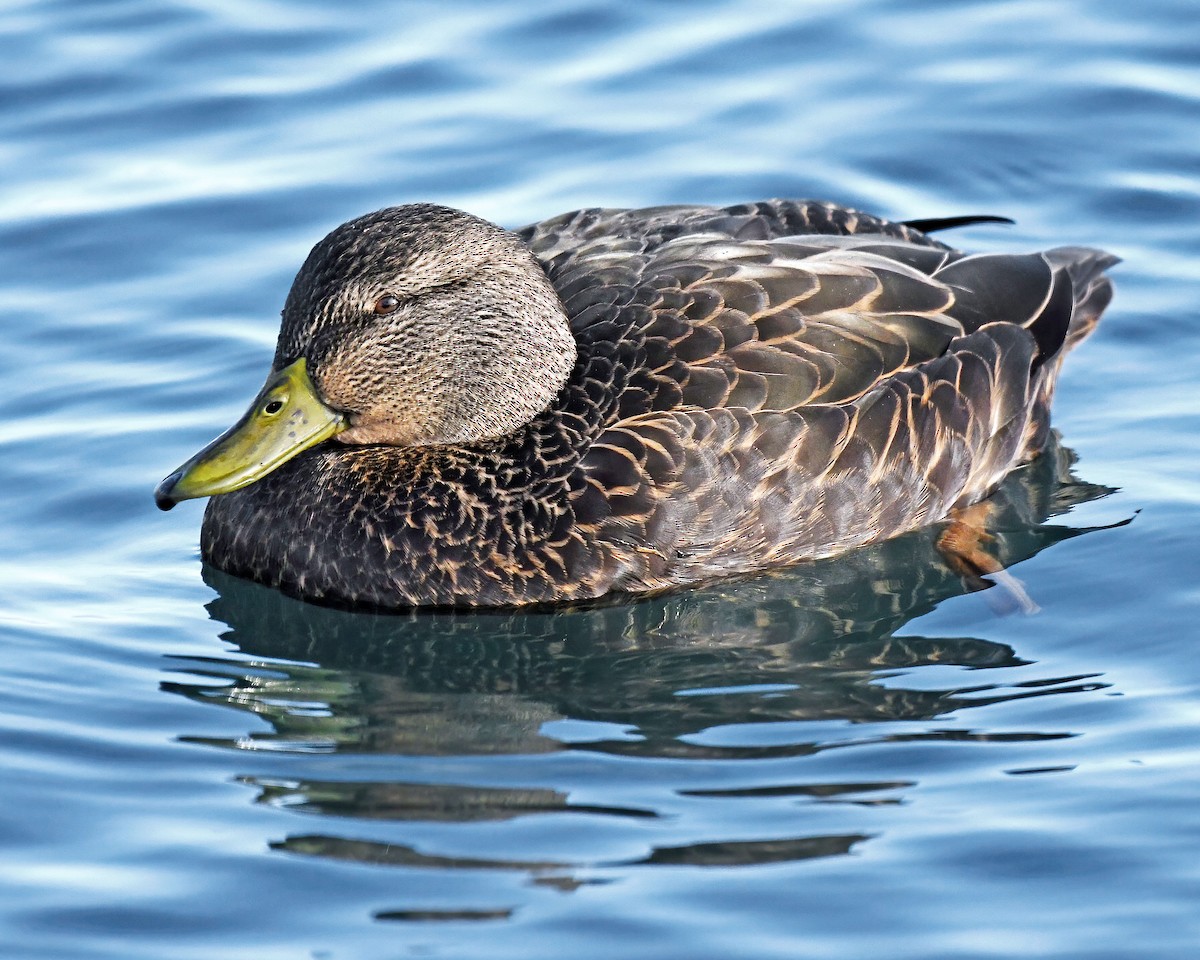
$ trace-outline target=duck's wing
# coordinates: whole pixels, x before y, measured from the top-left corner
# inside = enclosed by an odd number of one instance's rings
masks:
[[[780,411],[853,400],[890,376],[943,354],[953,340],[989,323],[1009,323],[1027,330],[1038,340],[1042,357],[1056,353],[1073,319],[1075,303],[1088,297],[1106,258],[1084,251],[1021,255],[991,254],[974,256],[882,235],[808,236],[770,240],[738,241],[712,233],[678,237],[641,253],[624,247],[629,241],[618,238],[550,266],[550,273],[581,340],[606,336],[627,354],[620,360],[630,379],[622,384],[617,419],[680,406]]]
[[[632,383],[621,384],[620,418],[683,404],[704,408],[743,407],[752,410],[786,410],[817,402],[841,402],[862,394],[880,379],[941,354],[953,338],[978,327],[980,311],[969,308],[974,292],[954,288],[996,275],[1008,278],[1014,290],[991,319],[1025,323],[1050,286],[1051,272],[1044,261],[1015,259],[946,271],[965,256],[906,224],[884,220],[848,208],[812,201],[773,200],[724,208],[672,206],[634,210],[590,209],[567,214],[520,230],[556,286],[579,338],[592,344],[605,337],[620,343]],[[952,218],[920,223],[941,229],[979,218]]]
[[[1008,323],[992,323],[954,340],[945,353],[885,379],[855,400],[778,412],[736,408],[664,410],[645,414],[614,424],[597,439],[581,462],[582,480],[573,501],[573,513],[588,542],[603,545],[602,564],[617,589],[646,590],[830,555],[942,519],[952,508],[984,498],[1023,457],[1034,429],[1043,427],[1042,387],[1049,370],[1037,368],[1038,344],[1025,329]]]
[[[593,542],[611,544],[608,565],[617,581],[637,590],[832,553],[941,519],[952,508],[985,497],[1044,437],[1053,382],[1063,348],[1089,331],[1112,291],[1102,271],[1116,259],[1094,250],[1066,249],[1026,255],[968,255],[879,233],[745,240],[700,233],[668,240],[651,250],[596,252],[590,269],[581,257],[559,273],[564,300],[581,331],[599,316],[626,348],[617,415],[584,456],[574,509],[581,528],[594,530]]]
[[[637,209],[594,208],[571,212],[518,230],[544,265],[565,302],[577,334],[597,323],[608,325],[604,336],[630,338],[648,355],[630,360],[651,370],[621,403],[622,416],[687,402],[702,406],[747,404],[753,409],[788,409],[808,402],[838,402],[863,393],[875,380],[939,354],[953,338],[994,320],[1030,327],[1063,272],[1070,277],[1076,303],[1091,302],[1091,309],[1077,311],[1069,342],[1072,346],[1091,329],[1081,319],[1098,317],[1109,288],[1100,273],[1115,257],[1076,248],[1026,256],[992,255],[970,258],[922,232],[1006,218],[973,216],[894,222],[834,204],[810,200],[770,200],[728,207],[672,206]],[[690,393],[686,401],[674,389],[682,381]]]

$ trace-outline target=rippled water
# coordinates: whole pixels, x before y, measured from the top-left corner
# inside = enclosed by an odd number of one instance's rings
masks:
[[[589,957],[1192,958],[1200,941],[1200,717],[1196,569],[1200,403],[1200,37],[1192,2],[940,2],[316,4],[248,0],[15,2],[0,10],[0,674],[0,955],[6,958]],[[431,198],[514,226],[577,206],[739,201],[769,196],[820,196],[901,218],[977,212],[1013,215],[1019,225],[962,230],[957,242],[986,250],[1092,243],[1121,254],[1117,300],[1094,338],[1069,359],[1056,407],[1062,447],[1006,484],[999,548],[1041,609],[1013,614],[997,590],[969,593],[921,532],[838,560],[656,600],[577,611],[377,617],[316,609],[200,568],[197,504],[159,515],[149,494],[156,480],[237,416],[268,367],[282,295],[309,246],[340,220],[391,203]]]

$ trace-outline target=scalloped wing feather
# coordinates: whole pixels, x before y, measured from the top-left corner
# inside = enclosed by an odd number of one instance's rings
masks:
[[[624,547],[626,563],[614,588],[640,591],[826,556],[941,519],[953,506],[986,496],[1019,459],[1026,433],[1033,380],[1028,374],[1037,345],[1024,330],[1004,323],[956,339],[945,354],[891,377],[853,402],[818,404],[791,411],[751,411],[744,408],[659,411],[626,420],[605,431],[582,462],[583,472],[608,507],[589,532],[597,541]]]

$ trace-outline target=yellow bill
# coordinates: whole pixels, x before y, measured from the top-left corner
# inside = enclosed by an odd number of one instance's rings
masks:
[[[305,358],[300,358],[269,379],[244,416],[228,431],[213,441],[160,483],[155,490],[155,502],[161,510],[168,510],[182,500],[226,493],[245,487],[262,478],[299,453],[339,433],[349,425],[346,418],[321,402],[307,373]]]

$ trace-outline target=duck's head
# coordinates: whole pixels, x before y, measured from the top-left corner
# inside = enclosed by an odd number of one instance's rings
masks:
[[[304,450],[333,437],[346,444],[427,445],[485,444],[516,431],[548,406],[568,378],[576,358],[576,346],[558,295],[530,251],[516,236],[484,220],[438,205],[419,204],[388,208],[341,225],[315,246],[295,279],[285,304],[273,365],[264,386],[240,421],[161,482],[155,492],[157,505],[167,510],[180,500],[229,492],[253,483]]]

